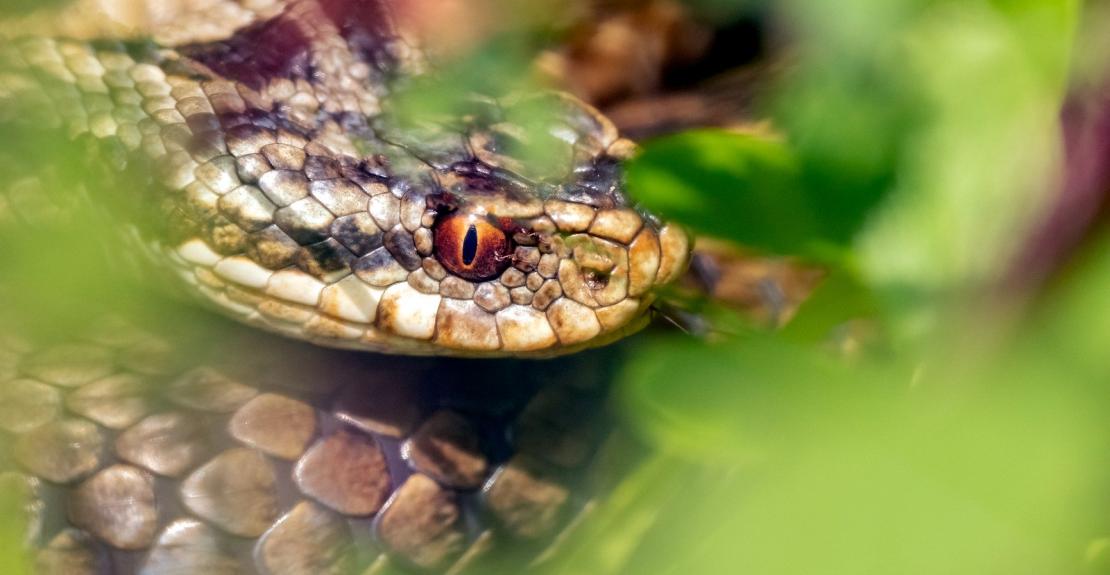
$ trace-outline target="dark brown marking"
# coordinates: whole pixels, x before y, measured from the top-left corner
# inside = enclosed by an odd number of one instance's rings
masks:
[[[220,77],[242,83],[256,90],[262,89],[270,80],[278,78],[309,78],[311,71],[311,54],[312,42],[307,25],[291,18],[291,8],[284,13],[270,20],[253,25],[241,30],[225,41],[184,47],[181,53],[206,67]]]

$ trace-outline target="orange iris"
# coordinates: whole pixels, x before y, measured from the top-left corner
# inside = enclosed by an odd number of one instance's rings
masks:
[[[471,214],[455,214],[443,218],[436,223],[434,230],[435,251],[437,259],[448,271],[467,280],[480,281],[495,277],[508,267],[512,259],[512,255],[510,243],[504,232],[485,218]]]

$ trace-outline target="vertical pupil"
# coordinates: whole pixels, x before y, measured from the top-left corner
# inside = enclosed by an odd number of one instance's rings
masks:
[[[468,266],[472,264],[476,255],[478,244],[478,236],[476,228],[474,225],[470,225],[465,236],[463,244],[462,255],[463,263]]]

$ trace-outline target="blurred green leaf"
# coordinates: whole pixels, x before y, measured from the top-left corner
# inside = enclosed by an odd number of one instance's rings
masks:
[[[861,283],[849,269],[833,270],[801,304],[791,321],[780,331],[781,335],[788,339],[812,343],[820,343],[827,342],[835,329],[853,320],[866,319],[880,320],[880,304],[875,295],[869,288]]]
[[[1098,510],[1105,499],[1106,396],[1051,358],[1015,353],[991,354],[982,348],[953,345],[944,353],[914,366],[846,365],[792,344],[770,339],[710,347],[664,340],[641,350],[630,362],[624,381],[626,404],[633,420],[675,465],[689,468],[683,474],[657,473],[651,490],[678,494],[655,501],[656,527],[631,557],[625,573],[699,573],[722,572],[787,573],[1070,573],[1079,570],[1083,548],[1105,523]]]
[[[1110,288],[1110,237],[1105,232],[1080,255],[1074,265],[1035,310],[1026,331],[1020,334],[1021,341],[1030,347],[1032,352],[1058,358],[1093,381],[1110,381],[1110,355],[1107,351],[1107,344],[1110,340],[1110,309],[1107,305]]]
[[[542,44],[535,36],[520,33],[502,35],[489,40],[470,52],[456,55],[448,61],[441,63],[434,72],[409,79],[398,85],[397,90],[389,99],[387,112],[406,125],[428,121],[457,122],[466,118],[473,110],[472,95],[477,94],[496,97],[528,87],[536,88],[535,79],[530,72],[531,61]]]
[[[909,74],[929,121],[915,128],[898,162],[899,180],[889,203],[877,214],[873,225],[861,239],[861,264],[872,281],[897,288],[900,284],[920,290],[961,288],[993,279],[1013,254],[1015,234],[1019,237],[1043,204],[1057,156],[1057,118],[1061,97],[1058,86],[1044,83],[1022,45],[1030,40],[1010,27],[995,13],[971,8],[947,8],[924,15],[904,36],[902,74]]]
[[[850,214],[846,209],[831,213],[821,209],[826,202],[799,185],[797,160],[788,146],[779,140],[759,136],[711,130],[692,131],[647,142],[642,151],[626,168],[626,177],[630,193],[646,207],[665,217],[679,221],[703,233],[728,238],[750,246],[776,252],[824,256],[832,243],[846,241],[849,237],[832,232],[858,224],[865,211],[861,205]]]
[[[691,340],[663,339],[643,346],[632,359],[623,378],[626,404],[632,419],[666,451],[678,457],[727,465],[760,461],[779,452],[782,442],[813,433],[822,434],[828,431],[813,427],[825,424],[830,414],[848,419],[861,413],[882,413],[873,404],[889,401],[890,394],[909,385],[910,373],[868,377],[860,368],[852,369],[805,346],[774,338],[755,338],[708,346]],[[891,381],[901,379],[901,386]]]
[[[792,0],[781,7],[782,20],[797,34],[790,69],[765,103],[795,152],[799,182],[832,226],[825,235],[853,245],[851,259],[862,283],[877,292],[893,320],[896,335],[918,337],[939,326],[962,298],[998,277],[1022,242],[1018,241],[1041,212],[1055,181],[1058,156],[1057,118],[1068,71],[1080,3],[1076,0],[949,1],[945,0]]]
[[[22,15],[28,12],[45,8],[54,8],[64,6],[73,2],[73,0],[2,0],[0,3],[0,17],[9,17],[13,15]]]
[[[488,147],[496,150],[506,164],[522,176],[534,180],[562,180],[574,154],[573,146],[557,133],[567,120],[565,108],[557,98],[545,97],[544,85],[533,71],[532,62],[544,43],[544,33],[515,31],[492,38],[472,51],[441,63],[435,72],[400,82],[386,104],[383,117],[377,119],[379,132],[389,141],[404,145],[409,151],[426,156],[434,156],[439,141],[449,150],[457,149],[460,134],[481,133],[495,140]]]
[[[30,559],[25,545],[28,531],[28,506],[30,494],[24,479],[13,474],[0,474],[0,573],[15,575],[29,574],[32,572]]]

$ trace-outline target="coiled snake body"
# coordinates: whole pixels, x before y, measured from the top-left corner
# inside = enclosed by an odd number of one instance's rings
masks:
[[[200,298],[241,322],[325,346],[411,355],[554,356],[613,341],[645,325],[653,289],[682,273],[690,250],[685,232],[632,207],[622,191],[619,165],[632,148],[599,113],[567,96],[547,94],[500,100],[474,96],[464,116],[405,124],[382,114],[393,89],[423,72],[423,57],[396,33],[381,2],[305,0],[219,40],[168,48],[145,42],[94,42],[36,37],[14,39],[4,49],[0,102],[10,110],[32,102],[56,128],[99,149],[119,175],[116,195],[128,198],[137,245]],[[217,323],[197,357],[152,361],[183,345],[181,334],[119,327],[43,349],[12,338],[0,350],[0,425],[7,433],[4,481],[29,489],[39,567],[45,572],[383,573],[403,569],[464,571],[513,549],[538,549],[583,502],[569,484],[604,481],[581,472],[600,442],[605,353],[543,364],[466,360],[421,360],[322,350]],[[559,144],[540,167],[517,144],[538,134]],[[539,132],[522,131],[515,121],[535,109],[546,109]],[[140,182],[128,175],[136,165],[151,168]]]

